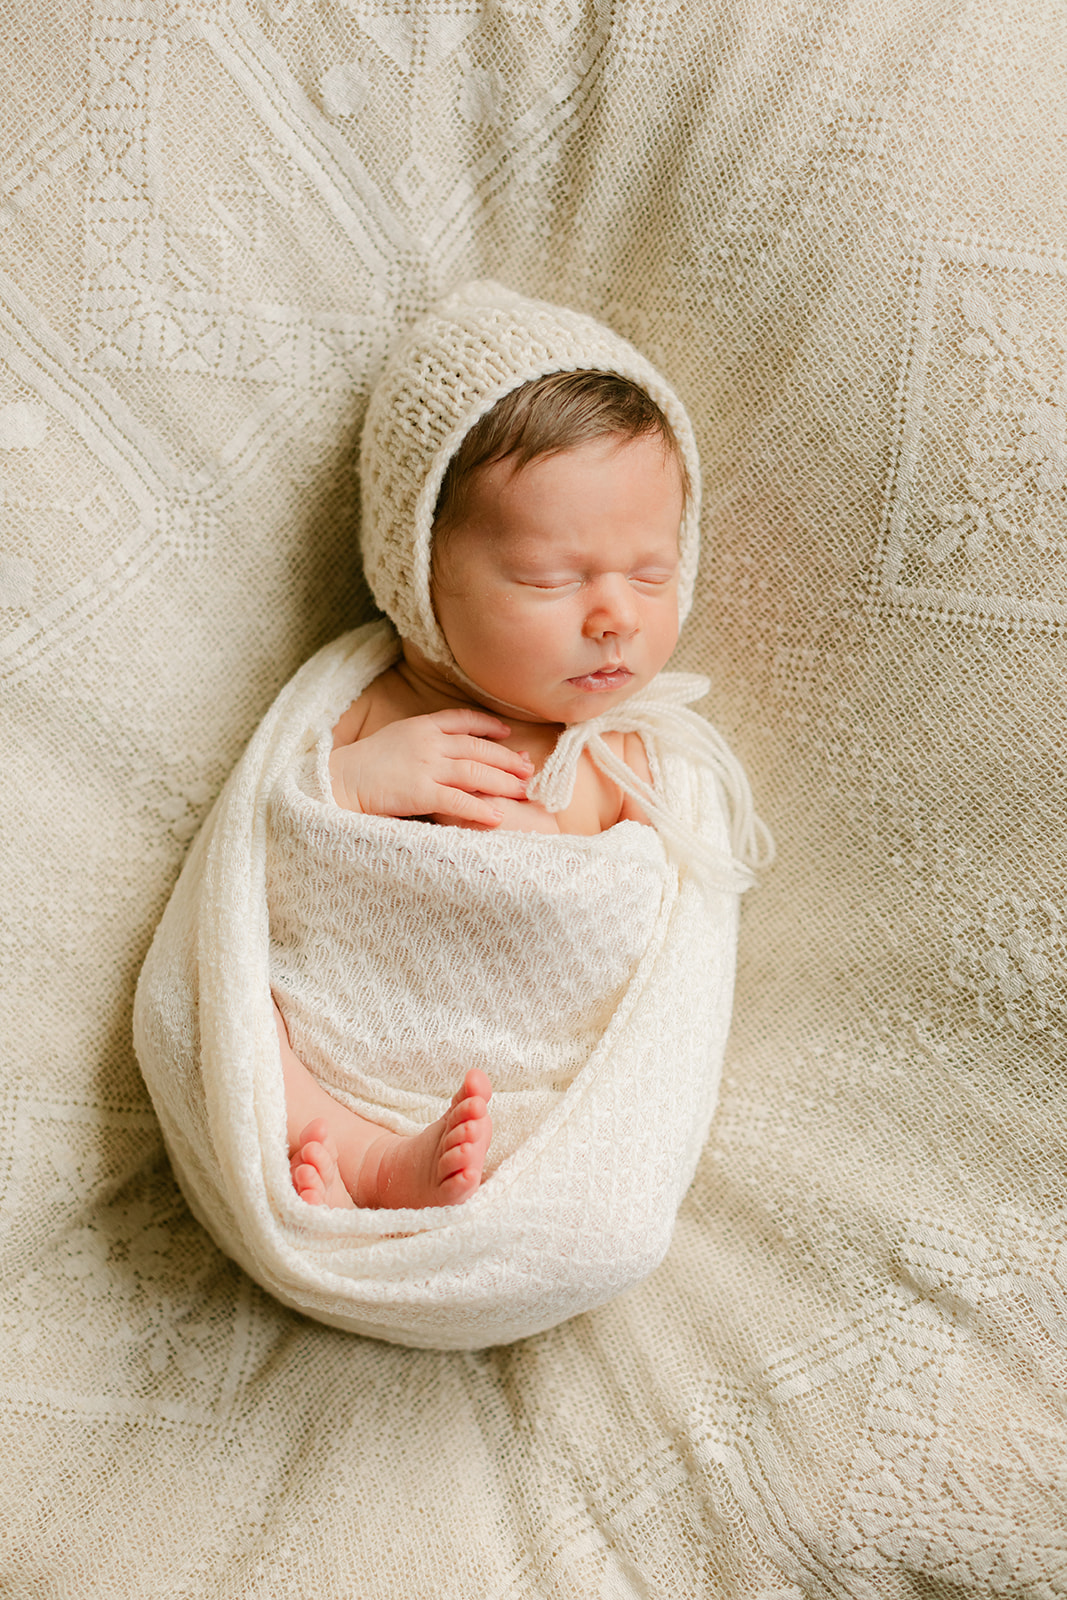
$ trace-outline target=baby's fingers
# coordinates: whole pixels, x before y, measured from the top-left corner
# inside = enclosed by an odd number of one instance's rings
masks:
[[[462,790],[442,787],[439,794],[441,809],[432,813],[432,820],[437,824],[493,829],[499,827],[503,819],[503,813],[489,798]]]
[[[449,778],[453,787],[461,789],[470,794],[481,794],[516,799],[526,799],[526,783],[532,775],[532,768],[508,771],[476,761],[455,761],[449,771]]]
[[[431,719],[443,731],[450,734],[478,736],[487,740],[504,738],[510,733],[510,727],[499,718],[489,713],[478,711],[471,708],[453,708],[430,714]]]
[[[527,781],[533,774],[533,763],[525,751],[517,752],[502,744],[494,743],[484,738],[473,737],[457,738],[450,739],[448,747],[449,755],[454,759],[464,758],[470,762],[477,762],[489,767],[502,769]]]

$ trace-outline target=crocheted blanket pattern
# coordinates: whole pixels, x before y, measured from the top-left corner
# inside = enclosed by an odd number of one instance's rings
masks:
[[[1062,129],[1067,39],[1064,0],[714,0],[47,0],[7,8],[0,72],[0,807],[4,1056],[0,1077],[0,1589],[15,1600],[276,1600],[276,1596],[500,1600],[1060,1600],[1067,1592],[1067,845],[1063,745],[1067,705],[1067,188]],[[778,848],[777,864],[743,900],[733,1016],[714,1119],[663,1263],[636,1288],[525,1342],[483,1352],[417,1350],[340,1333],[280,1304],[218,1249],[177,1186],[130,1040],[136,977],[195,838],[258,722],[303,661],[373,615],[359,565],[360,428],[388,352],[439,297],[480,276],[601,318],[663,371],[691,415],[703,469],[702,549],[692,608],[673,666],[711,680],[702,710],[740,756]],[[215,1155],[199,1078],[165,1084],[172,1151],[183,1133],[259,1226],[278,1109],[265,1102]],[[198,1028],[192,980],[161,1012],[173,1038]],[[270,925],[260,903],[246,927],[267,973]],[[181,960],[198,970],[191,907]]]

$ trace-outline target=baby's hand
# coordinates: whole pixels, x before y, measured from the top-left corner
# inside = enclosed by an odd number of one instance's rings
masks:
[[[431,816],[435,820],[491,828],[500,827],[504,814],[493,798],[522,800],[534,769],[528,757],[496,742],[508,736],[509,726],[490,714],[457,708],[399,720],[354,743],[340,746],[332,752],[329,765],[335,802],[347,810],[382,816]]]

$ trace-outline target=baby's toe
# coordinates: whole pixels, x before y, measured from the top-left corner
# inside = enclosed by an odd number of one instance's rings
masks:
[[[330,1138],[328,1125],[323,1118],[315,1118],[304,1127],[297,1142],[298,1149],[311,1144],[322,1144]]]
[[[329,1181],[336,1164],[332,1150],[325,1145],[317,1141],[312,1141],[303,1145],[299,1153],[301,1159],[317,1169],[325,1181]]]
[[[325,1198],[325,1187],[320,1173],[315,1166],[297,1159],[291,1167],[292,1182],[299,1196],[307,1203],[315,1205],[323,1203]]]
[[[448,1133],[481,1120],[487,1115],[487,1105],[481,1097],[469,1097],[454,1105],[449,1112],[446,1122]]]
[[[439,1181],[443,1181],[463,1172],[470,1165],[472,1153],[470,1143],[464,1142],[442,1152],[438,1166]]]

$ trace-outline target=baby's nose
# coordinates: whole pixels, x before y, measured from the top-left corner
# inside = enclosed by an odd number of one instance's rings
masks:
[[[639,615],[632,590],[624,577],[612,577],[600,580],[591,597],[591,603],[586,620],[586,632],[596,636],[611,634],[629,636],[637,631],[639,624]]]

